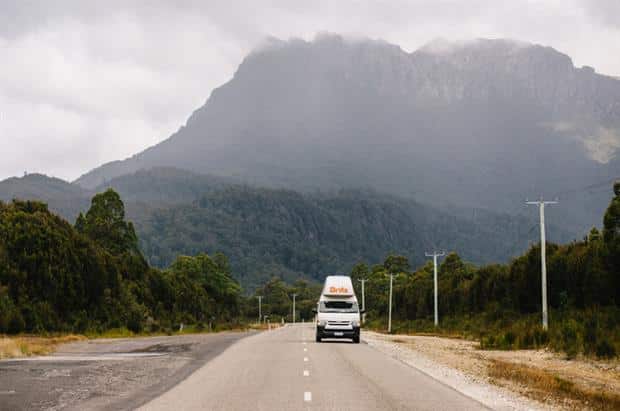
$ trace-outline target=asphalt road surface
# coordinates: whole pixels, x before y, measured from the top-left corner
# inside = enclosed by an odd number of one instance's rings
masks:
[[[409,366],[365,344],[354,344],[346,340],[315,343],[313,326],[309,324],[296,324],[260,333],[230,333],[84,341],[65,345],[52,356],[24,360],[0,361],[0,410],[129,410],[139,407],[143,410],[244,410],[472,410],[485,409],[483,405]]]
[[[53,355],[45,357],[0,361],[0,410],[128,410],[133,409],[158,396],[176,385],[237,341],[254,333],[226,332],[215,334],[205,334],[119,339],[99,339],[65,344]]]
[[[311,325],[296,324],[248,337],[238,341],[166,393],[144,405],[141,410],[225,410],[229,411],[244,410],[436,410],[473,410],[486,409],[483,405],[417,370],[366,345],[340,341],[318,343],[314,342],[314,330]]]

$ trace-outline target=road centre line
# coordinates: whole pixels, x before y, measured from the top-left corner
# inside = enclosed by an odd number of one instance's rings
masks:
[[[304,401],[308,402],[312,401],[312,393],[308,391],[307,391],[305,392],[304,393]]]
[[[309,377],[309,372],[308,370],[304,370],[303,372],[303,376],[307,377],[308,375]]]
[[[308,357],[304,357],[304,362],[308,362],[309,361]]]

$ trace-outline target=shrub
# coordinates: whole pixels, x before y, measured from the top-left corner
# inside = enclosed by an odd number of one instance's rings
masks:
[[[18,310],[14,310],[11,318],[8,325],[8,332],[11,334],[16,334],[21,332],[25,330],[26,324],[22,315]]]
[[[534,328],[533,333],[534,343],[536,347],[541,347],[547,345],[549,342],[549,336],[548,332],[541,327],[539,326],[538,326]]]
[[[579,337],[578,325],[575,320],[571,319],[561,323],[560,334],[559,348],[566,353],[568,359],[572,359],[575,358],[579,351]]]
[[[583,337],[584,353],[590,354],[595,351],[598,345],[597,343],[598,329],[598,321],[597,317],[593,313],[586,318],[584,325],[584,332]]]
[[[516,339],[516,334],[512,331],[508,331],[504,334],[503,341],[503,348],[509,349],[512,348],[515,343]]]
[[[612,358],[616,356],[617,355],[616,351],[614,347],[607,339],[604,339],[597,343],[596,348],[596,354],[598,358]]]

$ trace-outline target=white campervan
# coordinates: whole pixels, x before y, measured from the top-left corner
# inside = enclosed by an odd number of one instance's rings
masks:
[[[326,278],[323,290],[315,310],[316,315],[316,341],[321,342],[322,338],[347,338],[352,339],[354,343],[359,343],[360,339],[360,311],[351,280],[349,276],[328,276]]]

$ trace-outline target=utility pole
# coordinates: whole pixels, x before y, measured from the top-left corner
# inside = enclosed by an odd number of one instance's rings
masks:
[[[548,312],[547,301],[546,256],[546,246],[545,223],[545,214],[544,216],[545,205],[557,204],[557,201],[544,201],[541,196],[541,200],[537,201],[526,201],[526,205],[538,205],[539,207],[540,228],[541,258],[541,265],[542,303],[542,325],[544,330],[548,330]]]
[[[257,296],[257,297],[259,301],[259,324],[261,323],[262,315],[262,296]]]
[[[388,326],[388,334],[391,333],[391,329],[392,309],[392,301],[393,279],[393,275],[394,274],[390,273],[390,280],[389,299],[389,307]]]
[[[293,294],[292,296],[293,298],[292,315],[292,322],[294,325],[295,321],[295,299],[297,294]]]
[[[437,251],[430,253],[425,253],[425,257],[433,257],[434,269],[434,324],[436,328],[438,325],[438,273],[437,264],[437,258],[445,255],[445,252],[438,253]]]
[[[367,279],[359,279],[357,280],[361,282],[362,292],[362,309],[364,312],[362,315],[362,323],[365,323],[365,319],[366,315],[365,310],[365,290],[364,286]]]

